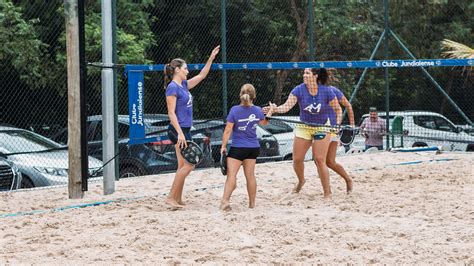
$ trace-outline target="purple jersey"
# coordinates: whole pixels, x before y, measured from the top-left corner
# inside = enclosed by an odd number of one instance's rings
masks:
[[[330,89],[332,90],[339,102],[340,104],[341,102],[341,101],[344,96],[344,94],[337,88],[333,86],[329,86]],[[331,125],[336,125],[337,123],[336,118],[336,114],[333,108],[329,106],[328,111],[330,113],[329,118],[330,116]]]
[[[290,93],[297,97],[300,110],[300,121],[313,124],[326,124],[330,123],[329,116],[329,109],[333,110],[329,103],[335,98],[334,92],[327,86],[318,83],[318,93],[314,96],[310,94],[305,84],[303,83],[294,88]]]
[[[175,112],[177,116],[180,127],[191,127],[193,123],[193,97],[189,91],[187,81],[183,79],[181,86],[177,84],[177,83],[173,81],[168,84],[166,91],[166,96],[176,96],[176,105]]]
[[[265,116],[261,108],[257,106],[247,106],[237,105],[232,107],[227,117],[228,122],[234,123],[232,134],[232,147],[251,148],[259,148],[260,146],[257,136],[256,131],[259,121],[264,120]]]

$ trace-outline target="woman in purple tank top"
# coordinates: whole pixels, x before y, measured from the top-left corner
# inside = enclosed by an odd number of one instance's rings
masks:
[[[178,58],[165,65],[164,74],[167,107],[170,124],[168,131],[168,135],[170,139],[175,145],[176,154],[178,162],[178,166],[170,192],[165,202],[173,208],[183,208],[185,205],[182,200],[182,195],[185,179],[194,168],[194,166],[187,162],[180,153],[180,149],[187,146],[187,140],[191,140],[190,130],[193,122],[193,98],[189,91],[197,85],[206,77],[210,70],[211,64],[220,50],[220,46],[216,46],[213,50],[205,65],[198,75],[188,80],[187,76],[189,72],[186,62],[182,59]]]
[[[269,124],[261,108],[252,104],[256,94],[254,86],[250,84],[245,84],[241,87],[240,96],[241,104],[232,107],[227,117],[227,123],[224,131],[221,149],[221,153],[227,154],[227,178],[224,189],[224,192],[220,207],[221,210],[230,210],[230,198],[232,193],[236,187],[236,176],[242,164],[247,183],[247,188],[249,199],[249,208],[255,208],[256,188],[256,179],[254,174],[256,161],[260,151],[260,145],[257,137],[256,130],[259,124],[264,125]],[[232,133],[232,145],[227,153],[227,144]]]
[[[331,126],[330,115],[330,110],[335,112],[337,124],[340,124],[342,113],[341,108],[335,95],[331,89],[326,85],[328,77],[327,71],[323,68],[318,70],[307,68],[304,71],[304,83],[297,86],[292,90],[287,100],[283,105],[277,106],[271,102],[269,107],[263,108],[265,113],[269,111],[276,113],[286,113],[298,103],[300,110],[300,120],[308,124],[315,124]],[[333,134],[327,132],[327,128],[321,127],[313,127],[305,125],[301,125],[296,127],[294,131],[295,136],[293,147],[293,168],[298,178],[298,182],[292,192],[298,193],[305,183],[304,170],[304,157],[309,148],[312,147],[313,158],[322,184],[325,200],[331,200],[331,193],[329,181],[329,171],[326,163],[326,159],[331,138]]]

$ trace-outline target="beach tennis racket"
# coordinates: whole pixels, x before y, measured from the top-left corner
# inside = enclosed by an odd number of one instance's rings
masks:
[[[189,163],[193,165],[198,165],[203,157],[203,152],[199,145],[192,141],[188,140],[187,141],[187,147],[183,148],[181,148],[180,152],[184,159]]]
[[[224,176],[227,175],[227,156],[226,152],[222,152],[224,153],[221,153],[220,162],[220,166],[221,172]]]
[[[267,120],[276,120],[292,124],[298,124],[313,128],[314,127],[322,128],[325,133],[337,133],[341,127],[342,126],[335,126],[324,124],[317,124],[309,123],[297,120],[286,119],[272,116],[271,117],[267,117]],[[314,140],[315,139],[321,139],[321,137],[322,136],[315,136]],[[321,134],[319,135],[323,135],[325,134]]]
[[[275,117],[272,116],[267,119],[272,120],[277,120],[289,123],[300,124],[311,127],[320,127],[324,129],[328,133],[337,133],[340,139],[341,144],[346,145],[350,145],[354,141],[356,134],[356,128],[351,127],[346,125],[339,125],[331,126],[333,125],[315,124],[307,123],[300,121],[296,120],[286,119]],[[317,133],[314,137],[315,140],[323,139],[326,135],[322,133]]]
[[[350,145],[354,141],[356,134],[356,130],[353,128],[349,126],[342,126],[339,131],[338,133],[341,145]]]

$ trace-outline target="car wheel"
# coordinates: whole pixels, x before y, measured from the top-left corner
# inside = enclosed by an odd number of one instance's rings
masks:
[[[119,174],[120,178],[124,178],[140,176],[143,175],[142,171],[135,167],[126,167],[122,169],[121,169]]]
[[[33,183],[27,176],[23,175],[22,178],[21,182],[21,186],[19,187],[24,188],[33,188],[35,187]]]
[[[416,142],[411,146],[414,147],[426,147],[429,146],[425,143],[420,142]]]
[[[287,155],[282,159],[285,160],[292,160],[292,154],[289,154]]]

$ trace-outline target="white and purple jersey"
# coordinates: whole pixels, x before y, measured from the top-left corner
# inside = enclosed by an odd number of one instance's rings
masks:
[[[344,96],[344,94],[337,88],[333,86],[329,86],[330,89],[332,90],[336,97],[339,102],[340,104],[341,102],[341,101]],[[333,108],[329,106],[328,111],[330,115],[329,115],[331,123],[331,125],[336,125],[337,123],[336,118],[336,114]]]
[[[249,148],[259,148],[260,146],[257,136],[256,131],[259,121],[264,120],[265,116],[261,108],[257,106],[247,106],[237,105],[232,107],[227,117],[227,121],[234,124],[232,134],[232,147]]]
[[[175,112],[177,116],[180,127],[191,127],[193,123],[193,97],[189,91],[187,81],[183,80],[181,85],[179,85],[173,81],[168,84],[166,91],[166,96],[176,96],[176,105]]]
[[[330,117],[329,109],[333,110],[329,103],[336,97],[333,91],[327,86],[318,83],[318,93],[314,96],[310,94],[307,88],[306,84],[302,83],[294,88],[290,93],[297,97],[300,110],[300,120],[303,122],[313,124],[326,124],[330,123]]]

